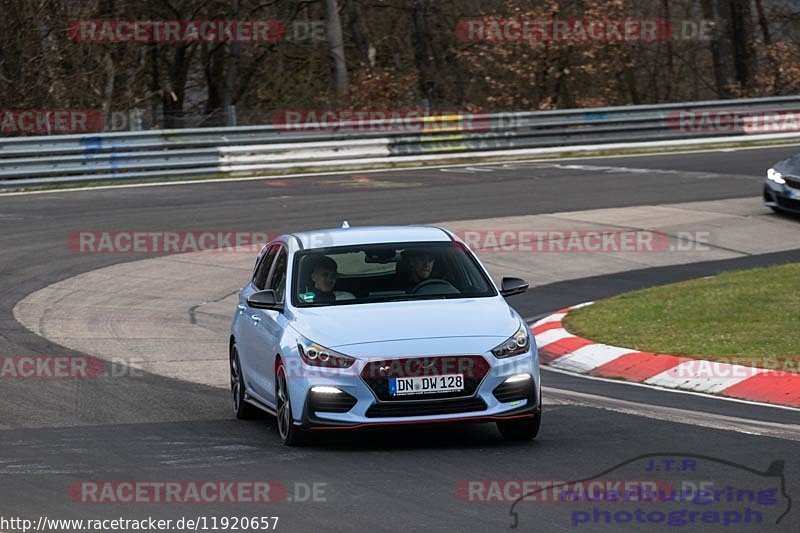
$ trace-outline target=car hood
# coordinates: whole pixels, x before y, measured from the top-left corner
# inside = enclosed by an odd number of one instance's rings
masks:
[[[800,176],[800,156],[793,156],[793,157],[783,160],[775,164],[772,168],[781,173],[796,176]]]
[[[393,302],[345,305],[316,308],[303,308],[295,309],[294,329],[306,338],[330,348],[334,348],[357,344],[416,339],[459,337],[484,337],[497,338],[501,342],[515,333],[519,325],[519,319],[502,297],[487,298]]]

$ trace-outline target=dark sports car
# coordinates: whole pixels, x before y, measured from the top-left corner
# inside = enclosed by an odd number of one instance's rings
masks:
[[[765,205],[776,211],[786,211],[800,214],[800,154],[777,163],[767,171],[763,194]]]

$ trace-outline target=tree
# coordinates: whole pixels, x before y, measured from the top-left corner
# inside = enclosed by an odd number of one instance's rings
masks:
[[[348,74],[340,16],[339,13],[337,0],[324,0],[326,9],[327,29],[327,37],[332,70],[333,87],[337,98],[341,98],[347,95],[349,87]]]

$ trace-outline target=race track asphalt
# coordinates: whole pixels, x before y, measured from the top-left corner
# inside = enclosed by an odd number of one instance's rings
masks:
[[[532,443],[505,444],[492,425],[326,434],[316,446],[289,450],[279,444],[273,420],[234,421],[225,391],[153,375],[72,381],[0,380],[0,517],[61,518],[279,516],[279,530],[493,531],[509,529],[511,502],[469,502],[459,498],[457,488],[470,480],[573,480],[586,478],[645,453],[671,457],[698,456],[699,471],[661,471],[655,476],[688,482],[713,481],[718,486],[753,487],[773,479],[757,475],[775,461],[784,461],[785,493],[800,499],[800,412],[580,378],[544,370],[543,385],[551,391],[540,438]],[[582,160],[473,168],[398,170],[393,172],[0,196],[0,355],[67,354],[71,352],[31,333],[15,322],[11,310],[21,298],[54,282],[137,256],[71,253],[66,244],[70,232],[85,230],[253,230],[280,231],[339,226],[346,218],[352,225],[421,223],[611,207],[648,205],[759,196],[763,173],[770,164],[799,150],[795,146],[767,149]],[[81,504],[70,498],[69,487],[83,480],[234,480],[271,480],[285,484],[296,500],[312,483],[324,483],[324,501],[296,501],[263,506],[248,504]],[[768,255],[637,271],[538,287],[510,301],[526,318],[570,305],[640,287],[713,274],[722,270],[800,260],[800,250]],[[592,523],[573,527],[575,505],[524,502],[517,506],[520,531],[600,531],[641,530],[645,525]],[[706,524],[684,525],[680,530],[799,530],[798,503],[775,525],[786,504],[781,501],[762,508],[764,523],[724,527]],[[628,480],[653,476],[641,458],[617,471]],[[646,529],[676,529],[663,523]],[[783,217],[784,223],[800,225],[795,218]]]

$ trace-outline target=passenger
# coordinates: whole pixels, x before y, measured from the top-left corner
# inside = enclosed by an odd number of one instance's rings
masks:
[[[312,285],[310,290],[314,293],[313,298],[313,303],[320,303],[328,304],[336,302],[336,297],[334,292],[337,276],[337,265],[335,261],[329,257],[324,255],[314,259],[310,271],[310,276]]]
[[[429,279],[432,273],[435,262],[434,256],[429,252],[425,250],[421,250],[409,249],[404,252],[398,268],[399,283],[400,287],[407,292],[412,290],[421,283]]]
[[[337,301],[348,300],[352,300],[356,297],[351,293],[344,291],[336,291],[335,288],[338,276],[337,269],[337,264],[332,258],[323,255],[318,257],[313,258],[310,270],[310,282],[309,292],[301,295],[302,301],[318,304],[332,304]]]

